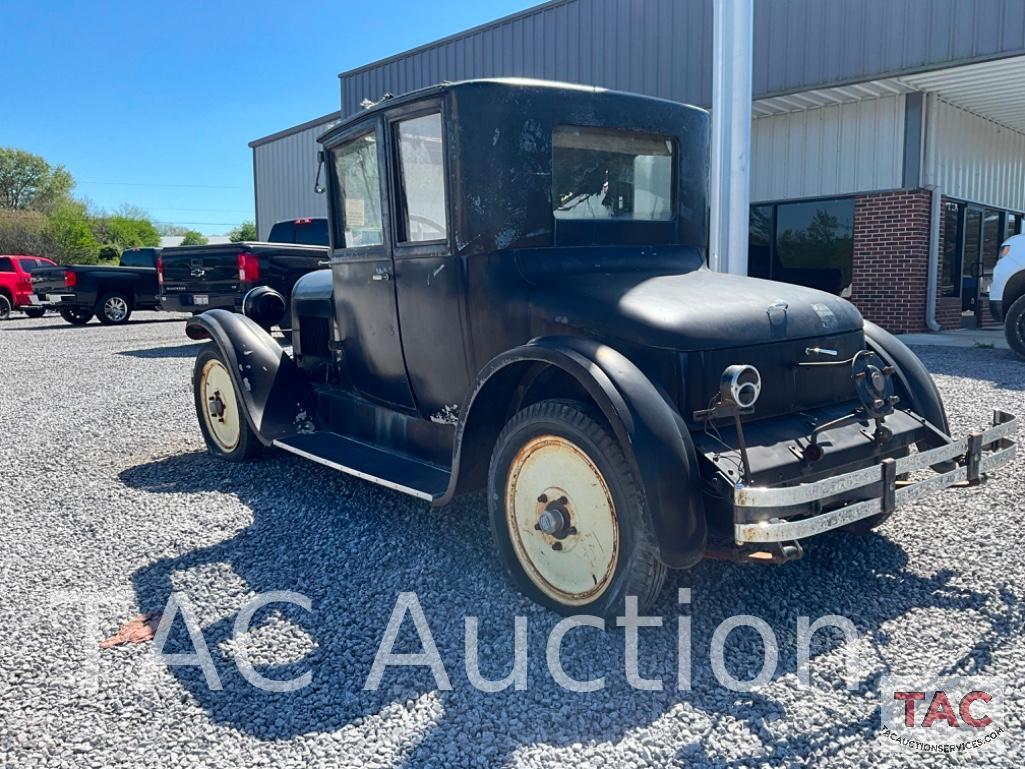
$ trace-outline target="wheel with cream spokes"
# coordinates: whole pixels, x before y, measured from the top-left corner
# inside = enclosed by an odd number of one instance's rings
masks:
[[[249,424],[240,399],[227,367],[216,345],[208,345],[201,350],[196,360],[193,379],[195,405],[199,422],[208,450],[216,456],[233,461],[242,461],[256,455],[260,447],[259,441]]]
[[[565,614],[591,614],[611,618],[621,613],[626,595],[636,595],[641,607],[652,604],[664,580],[665,568],[659,561],[643,514],[644,497],[618,444],[599,416],[582,404],[562,401],[544,401],[519,412],[507,425],[496,443],[489,474],[489,502],[492,526],[501,559],[520,590],[538,602]]]

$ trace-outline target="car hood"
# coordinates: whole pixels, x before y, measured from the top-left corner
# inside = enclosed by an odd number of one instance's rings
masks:
[[[640,345],[684,351],[717,349],[850,332],[862,329],[862,316],[850,302],[836,296],[800,286],[714,272],[704,268],[683,274],[638,275],[633,273],[550,275],[531,292],[535,317],[544,327],[563,325],[623,339]]]

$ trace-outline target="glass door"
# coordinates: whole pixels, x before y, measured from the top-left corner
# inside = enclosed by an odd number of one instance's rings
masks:
[[[979,294],[979,283],[983,212],[980,208],[968,207],[965,212],[964,239],[962,265],[962,312],[974,315],[977,309]]]

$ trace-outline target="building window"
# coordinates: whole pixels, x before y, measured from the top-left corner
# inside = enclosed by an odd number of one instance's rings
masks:
[[[962,237],[964,229],[964,204],[953,202],[944,202],[943,234],[943,247],[942,251],[939,278],[939,291],[941,296],[948,297],[957,297],[961,295],[961,283],[963,248]]]
[[[553,199],[554,215],[557,220],[599,220],[666,221],[672,218],[672,188],[673,144],[669,137],[626,130],[604,129],[570,126],[560,126],[553,130]]]
[[[854,199],[840,198],[752,207],[749,250],[749,273],[754,276],[811,287],[845,297],[852,295]]]
[[[395,132],[399,158],[401,222],[404,226],[399,239],[404,242],[420,242],[444,240],[447,236],[446,213],[446,199],[441,114],[436,113],[398,122]]]
[[[1022,219],[1022,215],[1018,214],[1007,214],[1005,222],[1005,230],[1003,238],[1005,240],[1013,236],[1021,233]]]
[[[381,216],[381,197],[376,134],[370,133],[351,140],[332,151],[333,163],[337,187],[336,212],[341,223],[340,241],[344,248],[379,245],[383,244],[383,232]]]

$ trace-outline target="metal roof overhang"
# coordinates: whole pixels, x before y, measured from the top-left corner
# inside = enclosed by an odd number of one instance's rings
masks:
[[[1016,56],[984,62],[830,88],[819,89],[755,100],[753,104],[753,115],[757,118],[900,94],[919,92],[934,93],[947,102],[1021,133],[1025,133],[1025,56]]]

